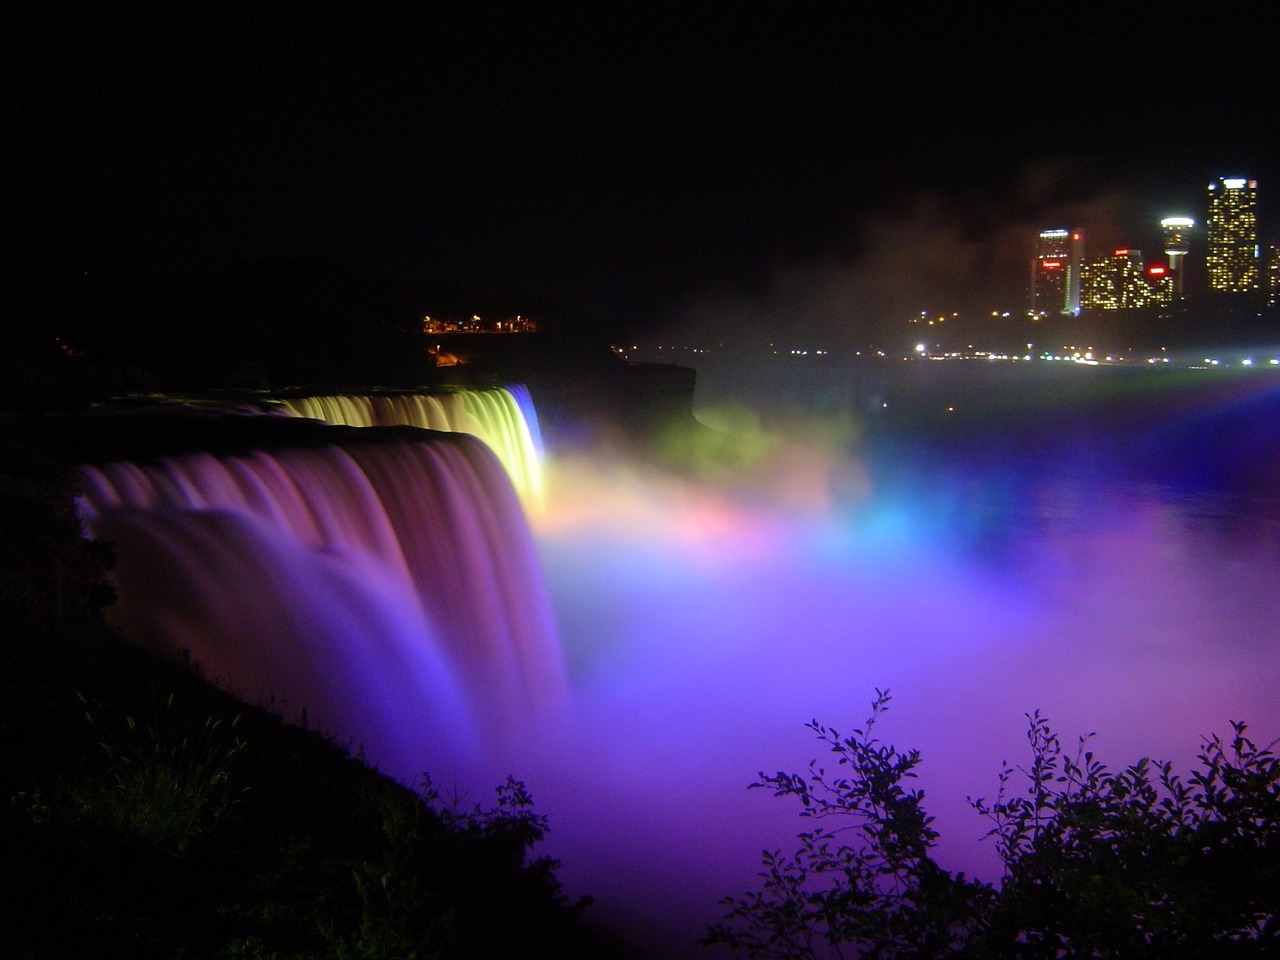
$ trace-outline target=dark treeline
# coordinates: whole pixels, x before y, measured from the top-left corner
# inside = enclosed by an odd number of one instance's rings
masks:
[[[70,360],[79,361],[76,375],[102,389],[125,391],[259,388],[317,384],[418,385],[431,378],[435,364],[422,331],[423,315],[532,315],[553,332],[576,326],[553,305],[506,291],[466,290],[452,283],[415,283],[358,274],[321,259],[243,263],[213,273],[149,274],[106,268],[74,272],[12,273],[2,276],[1,309],[13,379],[36,381],[56,370],[65,381]]]
[[[154,397],[232,400],[291,394],[361,393],[524,383],[533,391],[545,432],[578,436],[588,423],[642,433],[674,411],[687,417],[693,393],[692,371],[626,363],[611,351],[608,329],[530,295],[506,291],[465,289],[453,283],[415,283],[360,275],[321,259],[245,263],[218,272],[182,275],[92,269],[78,274],[49,272],[0,275],[0,322],[6,332],[5,350],[0,356],[0,412],[28,415],[76,412],[109,401]],[[426,335],[421,319],[426,316],[532,316],[537,333]]]
[[[149,382],[175,390],[231,385],[260,386],[270,382],[335,377],[341,371],[357,376],[375,369],[384,374],[408,374],[413,358],[407,350],[415,321],[412,294],[315,262],[244,265],[217,273],[185,275],[150,275],[101,269],[73,275],[30,275],[8,278],[6,299],[9,326],[29,360],[48,363],[51,353],[81,359],[104,374],[108,370],[144,389]]]

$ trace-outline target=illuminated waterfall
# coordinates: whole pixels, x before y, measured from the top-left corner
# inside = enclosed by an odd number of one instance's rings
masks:
[[[537,418],[527,390],[522,384],[502,388],[457,390],[453,392],[432,394],[336,395],[286,399],[281,402],[293,415],[321,420],[331,424],[362,427],[407,425],[432,430],[469,433],[477,436],[493,449],[507,470],[518,493],[526,504],[540,504],[543,496],[541,468],[542,447]]]
[[[502,466],[488,446],[470,435],[428,434],[421,439],[379,437],[320,447],[254,452],[239,456],[185,455],[146,465],[122,462],[80,468],[81,514],[91,535],[116,543],[120,557],[114,573],[120,597],[115,613],[126,635],[162,649],[187,652],[205,675],[252,701],[269,700],[291,712],[305,708],[311,722],[361,746],[387,770],[416,778],[427,762],[515,732],[522,723],[562,705],[566,684],[551,607],[524,513]]]

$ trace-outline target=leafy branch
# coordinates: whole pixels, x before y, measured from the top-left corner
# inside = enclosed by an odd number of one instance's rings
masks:
[[[751,786],[799,801],[799,815],[813,826],[799,833],[796,852],[764,851],[760,889],[722,900],[728,912],[703,940],[762,958],[1009,958],[1110,957],[1141,958],[1274,956],[1280,948],[1280,762],[1273,742],[1259,747],[1242,722],[1232,722],[1232,737],[1205,739],[1192,774],[1183,778],[1169,763],[1144,759],[1114,772],[1091,750],[1092,733],[1068,750],[1039,711],[1027,715],[1030,761],[1024,766],[1002,765],[995,800],[969,799],[987,821],[1004,870],[998,887],[953,874],[936,863],[931,854],[938,837],[921,790],[912,786],[920,759],[918,751],[900,752],[873,732],[891,700],[888,691],[877,690],[867,722],[847,736],[814,720],[807,725],[835,760],[824,766],[815,759],[804,773],[761,774]]]

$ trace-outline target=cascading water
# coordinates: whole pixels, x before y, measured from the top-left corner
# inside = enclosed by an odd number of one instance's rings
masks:
[[[81,467],[81,514],[91,535],[117,544],[118,619],[124,632],[139,641],[188,654],[206,675],[250,699],[306,712],[311,723],[351,740],[387,771],[412,780],[434,762],[464,756],[480,742],[491,743],[563,705],[566,684],[551,607],[525,517],[502,465],[488,446],[470,435],[437,433],[412,439],[373,437],[323,447],[258,451],[239,456],[185,455],[146,465],[121,462]]]
[[[526,782],[554,828],[549,841],[567,889],[597,898],[593,913],[668,959],[706,955],[694,940],[720,916],[718,897],[756,886],[760,848],[792,848],[795,811],[746,786],[758,769],[800,769],[815,754],[804,720],[857,724],[876,685],[894,690],[891,741],[921,750],[942,863],[994,881],[996,858],[966,797],[991,794],[1002,761],[1024,758],[1025,711],[1043,708],[1066,736],[1095,728],[1113,766],[1146,755],[1186,765],[1201,735],[1241,716],[1268,742],[1280,727],[1275,623],[1280,620],[1280,510],[1272,381],[1261,405],[1178,432],[1150,428],[1186,395],[1163,388],[1144,398],[1126,372],[1080,371],[1135,419],[1052,434],[1052,443],[1027,444],[1081,402],[1075,381],[1047,416],[945,419],[877,438],[855,457],[839,421],[799,429],[731,484],[670,475],[621,458],[611,449],[554,458],[545,511],[532,515],[542,569],[536,568],[511,490],[465,522],[453,514],[491,496],[490,483],[426,481],[425,456],[470,464],[482,447],[474,438],[405,430],[414,443],[309,422],[286,425],[343,439],[341,447],[181,459],[146,467],[119,464],[85,471],[94,532],[119,543],[122,611],[155,642],[189,649],[208,674],[258,697],[274,694],[356,744],[385,771],[409,780],[424,771],[484,788],[509,772]],[[525,723],[566,690],[555,639],[504,641],[507,595],[534,591],[534,622],[546,617],[543,576],[554,599],[572,679],[572,716],[554,728]],[[494,729],[512,730],[518,744],[500,758],[483,738]],[[504,575],[467,570],[493,548],[503,554]],[[1002,403],[1032,394],[1002,382]],[[491,765],[466,769],[473,746]],[[991,378],[990,367],[965,367],[967,377]],[[485,450],[484,477],[502,474]]]
[[[281,400],[282,405],[293,415],[321,420],[331,424],[362,427],[379,426],[408,426],[441,431],[471,433],[487,443],[499,457],[523,501],[530,505],[541,503],[543,493],[541,469],[542,445],[536,414],[527,390],[522,384],[501,388],[459,390],[445,393],[313,396]]]

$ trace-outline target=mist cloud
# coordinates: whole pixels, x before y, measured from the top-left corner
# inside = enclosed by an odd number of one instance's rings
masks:
[[[1001,192],[952,196],[924,192],[858,223],[845,247],[813,261],[777,263],[755,292],[710,288],[687,300],[667,336],[686,343],[723,346],[776,343],[788,349],[859,350],[901,340],[901,324],[925,311],[970,314],[1021,310],[1025,304],[1026,266],[1035,234],[1048,227],[1084,228],[1089,257],[1121,244],[1136,244],[1126,195],[1098,185],[1087,167],[1065,160],[1046,160],[1026,167],[1017,181]]]

